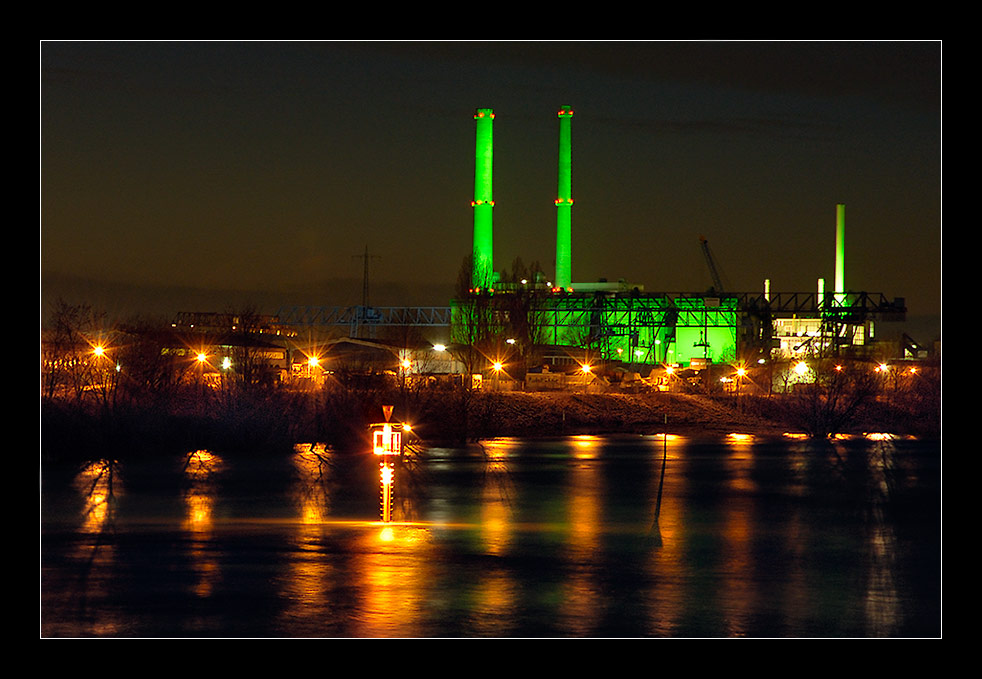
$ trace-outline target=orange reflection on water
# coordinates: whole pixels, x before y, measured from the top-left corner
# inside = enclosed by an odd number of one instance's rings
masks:
[[[889,478],[896,474],[896,448],[891,436],[886,435],[872,439],[878,442],[870,451],[870,519],[867,541],[868,578],[864,601],[869,636],[891,637],[904,619],[901,601],[894,575],[897,569],[898,541],[891,522],[885,515],[885,508],[891,500],[892,486]]]
[[[214,508],[216,497],[216,476],[222,471],[223,463],[220,457],[207,450],[198,450],[188,454],[184,469],[188,485],[184,494],[185,512],[184,528],[192,535],[190,555],[194,571],[198,578],[194,592],[203,599],[211,594],[220,576],[218,563],[207,548],[212,537]]]
[[[116,574],[116,560],[117,552],[114,541],[104,539],[103,533],[112,531],[116,516],[116,504],[123,491],[116,462],[112,460],[98,460],[90,463],[80,470],[74,480],[74,485],[82,499],[81,521],[77,531],[84,537],[78,540],[72,558],[84,568],[87,599],[92,602],[103,600],[111,595]],[[98,636],[116,635],[125,624],[122,614],[115,614],[105,611],[102,615],[89,621],[86,633]],[[66,635],[75,636],[76,632],[72,629]]]
[[[573,437],[574,448],[573,453],[576,458],[582,460],[595,458],[598,452],[600,440],[599,437],[591,435],[577,435]]]
[[[508,462],[510,451],[516,442],[509,439],[501,439],[490,442],[484,446],[486,462],[480,509],[481,530],[480,537],[488,554],[501,555],[507,551],[512,535],[512,500],[513,490]]]
[[[215,501],[215,475],[221,471],[222,465],[221,459],[210,451],[198,450],[189,454],[185,466],[185,475],[189,482],[184,497],[186,509],[185,527],[192,532],[209,532],[212,527],[213,510]]]
[[[762,564],[756,564],[752,528],[755,524],[756,500],[759,488],[753,474],[756,462],[753,435],[732,434],[727,437],[730,453],[724,457],[728,480],[727,504],[722,527],[724,569],[730,576],[726,578],[722,610],[727,635],[735,637],[749,634],[756,603],[762,595],[751,573]]]
[[[101,460],[90,463],[83,468],[75,479],[75,485],[81,494],[84,502],[82,517],[83,521],[79,531],[86,533],[96,533],[101,532],[112,518],[117,493],[121,490],[114,462],[107,460]]]
[[[296,552],[288,561],[280,583],[286,605],[280,615],[285,629],[297,624],[314,624],[329,617],[332,604],[330,590],[334,567],[324,554],[322,542],[329,509],[329,489],[331,452],[323,443],[295,445],[292,460],[295,474],[290,496],[297,509],[299,519],[294,537]]]
[[[434,545],[427,530],[418,526],[388,525],[377,531],[364,531],[349,573],[356,575],[360,579],[354,584],[358,591],[355,608],[350,615],[355,637],[395,637],[426,636],[426,630],[421,627],[429,602],[428,592],[432,586],[433,574],[430,564],[436,562]]]
[[[687,600],[684,583],[689,575],[689,569],[683,565],[685,544],[684,501],[686,494],[686,472],[683,451],[688,442],[682,436],[661,434],[653,437],[652,472],[650,476],[650,496],[655,499],[651,510],[654,516],[648,537],[653,546],[646,576],[655,582],[676,583],[675,587],[650,587],[646,589],[650,632],[654,635],[673,635],[686,609]]]
[[[470,636],[508,636],[510,631],[504,626],[514,621],[515,609],[518,596],[515,578],[505,570],[496,568],[486,573],[478,584],[472,613],[471,628],[467,631]]]
[[[330,477],[331,452],[322,442],[313,444],[299,444],[294,447],[293,463],[296,473],[296,479],[293,491],[294,500],[299,509],[301,522],[305,524],[315,524],[324,522],[329,514],[330,502],[328,482]]]
[[[573,437],[572,457],[578,462],[572,467],[567,494],[569,500],[567,523],[569,531],[566,542],[565,557],[574,567],[570,569],[570,575],[563,584],[563,602],[558,613],[559,621],[567,633],[576,636],[585,636],[592,632],[597,616],[600,612],[598,587],[591,566],[595,564],[599,552],[601,532],[605,523],[603,515],[603,502],[604,482],[599,468],[600,438],[593,436],[584,435]]]

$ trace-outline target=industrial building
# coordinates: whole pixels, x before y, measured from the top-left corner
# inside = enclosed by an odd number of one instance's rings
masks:
[[[706,240],[700,239],[714,283],[713,290],[701,293],[646,292],[641,284],[596,282],[577,283],[572,280],[572,107],[559,108],[558,188],[556,202],[555,272],[551,280],[504,280],[495,272],[493,250],[493,109],[478,109],[475,114],[476,136],[471,290],[452,302],[453,341],[463,344],[488,344],[505,335],[513,343],[551,347],[584,348],[606,361],[619,361],[637,366],[672,365],[687,367],[765,359],[778,355],[861,355],[875,336],[875,322],[903,320],[906,312],[904,299],[887,300],[882,294],[848,292],[845,283],[845,205],[835,207],[835,279],[832,289],[826,293],[824,280],[818,279],[815,292],[772,293],[766,280],[760,292],[740,293],[724,291]]]
[[[824,279],[818,279],[812,292],[774,292],[766,279],[758,291],[738,292],[724,289],[706,238],[699,240],[713,283],[711,290],[699,292],[652,292],[639,282],[575,282],[573,278],[572,107],[562,106],[558,111],[558,154],[556,206],[555,271],[509,280],[496,271],[494,253],[493,108],[476,109],[472,247],[468,290],[460,290],[448,307],[371,307],[367,302],[355,307],[290,307],[276,313],[280,327],[326,329],[352,337],[374,339],[387,329],[411,327],[443,344],[469,348],[470,355],[454,364],[474,373],[488,373],[499,355],[521,364],[519,374],[552,365],[559,369],[592,361],[615,362],[644,375],[657,365],[699,369],[718,364],[749,363],[806,356],[866,357],[876,345],[879,323],[905,320],[906,311],[904,298],[887,299],[883,294],[848,291],[845,273],[845,205],[830,206],[830,236],[834,225],[835,280],[827,291]],[[906,336],[899,349],[910,358],[924,351]]]

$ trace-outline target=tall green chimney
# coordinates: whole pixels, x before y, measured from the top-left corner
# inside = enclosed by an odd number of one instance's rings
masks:
[[[571,120],[573,113],[571,106],[563,106],[558,113],[560,126],[559,133],[558,193],[556,200],[557,212],[556,261],[555,287],[567,289],[571,287],[571,210],[573,201],[571,193]]]
[[[485,290],[491,287],[494,269],[493,264],[493,197],[492,190],[493,144],[492,125],[494,114],[492,109],[477,109],[474,118],[476,122],[476,145],[474,199],[472,204],[474,212],[473,255],[472,288]]]

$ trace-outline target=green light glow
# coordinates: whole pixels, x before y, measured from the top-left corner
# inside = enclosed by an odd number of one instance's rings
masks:
[[[474,288],[487,289],[491,286],[493,273],[493,195],[492,191],[493,145],[492,124],[494,115],[492,109],[478,109],[474,116],[476,123],[476,145],[474,199],[473,267],[472,284]]]
[[[606,359],[653,365],[664,363],[677,363],[688,365],[693,358],[709,358],[714,364],[733,361],[736,354],[738,319],[736,300],[729,298],[677,297],[658,295],[634,298],[626,296],[602,301],[594,296],[570,295],[552,295],[539,299],[535,304],[536,342],[558,346],[590,347]]]
[[[845,286],[844,280],[845,238],[845,204],[838,204],[836,214],[835,278],[834,287],[837,302],[841,304],[844,298]]]
[[[571,284],[571,210],[572,206],[571,183],[571,120],[573,112],[570,106],[563,106],[558,114],[560,123],[559,146],[558,192],[556,203],[557,209],[556,270],[555,285],[560,288],[569,289]]]

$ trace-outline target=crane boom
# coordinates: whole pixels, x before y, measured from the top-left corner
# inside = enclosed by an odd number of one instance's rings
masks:
[[[699,238],[704,256],[708,265],[712,279],[715,292],[720,293],[724,292],[722,283],[709,248],[707,239],[703,236],[700,236]]]

